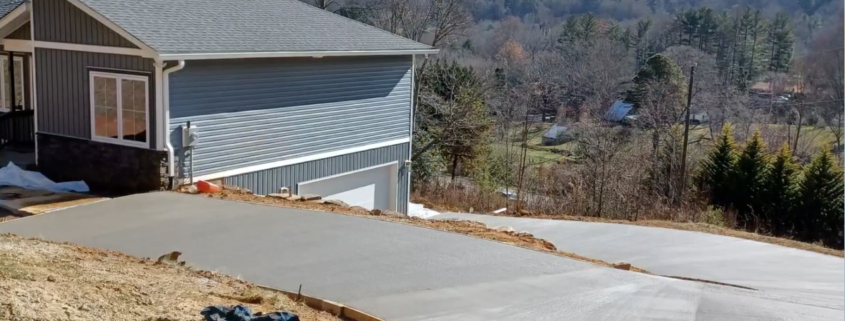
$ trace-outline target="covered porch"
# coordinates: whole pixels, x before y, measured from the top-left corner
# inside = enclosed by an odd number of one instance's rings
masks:
[[[35,166],[35,113],[33,77],[34,71],[31,52],[17,51],[13,49],[14,45],[9,46],[10,42],[30,41],[31,37],[31,28],[27,6],[22,5],[8,14],[0,20],[0,65],[0,167],[4,166],[11,161],[22,167]]]

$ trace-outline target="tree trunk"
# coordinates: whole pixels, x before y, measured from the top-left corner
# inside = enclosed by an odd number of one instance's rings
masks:
[[[454,185],[455,180],[457,168],[459,157],[456,152],[453,155],[451,173],[451,180]]]
[[[795,139],[793,146],[793,149],[792,149],[794,153],[798,153],[798,144],[801,132],[801,130],[803,119],[803,113],[799,111],[798,112],[798,119],[796,132]]]
[[[603,213],[602,214],[603,208],[603,196],[605,188],[606,174],[606,163],[603,159],[602,161],[600,178],[599,187],[598,200],[598,204],[597,217],[601,218]]]
[[[517,197],[518,203],[517,207],[521,207],[522,202],[523,198],[522,195],[522,191],[525,173],[527,165],[527,154],[528,132],[528,119],[529,121],[528,109],[526,108],[525,118],[523,125],[523,135],[521,145],[521,158],[520,162],[518,183],[517,190]]]

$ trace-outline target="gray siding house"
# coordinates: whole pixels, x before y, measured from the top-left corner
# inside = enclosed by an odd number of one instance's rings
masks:
[[[412,94],[414,56],[438,53],[436,49],[292,0],[253,0],[247,1],[209,0],[0,0],[1,57],[13,57],[20,74],[15,77],[18,87],[0,85],[2,97],[11,96],[34,112],[37,168],[55,180],[85,180],[92,188],[112,192],[133,192],[167,189],[200,180],[217,180],[268,195],[286,187],[296,193],[320,194],[366,207],[407,212],[413,109]]]

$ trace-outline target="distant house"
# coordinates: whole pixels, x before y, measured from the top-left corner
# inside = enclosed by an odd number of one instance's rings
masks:
[[[626,116],[630,114],[633,108],[633,103],[620,101],[615,101],[613,105],[609,108],[605,115],[604,120],[612,122],[622,122]]]
[[[301,194],[318,194],[361,206],[406,212],[410,181],[413,64],[416,55],[437,54],[437,49],[293,0],[207,1],[167,0],[0,0],[0,36],[4,58],[14,62],[8,81],[0,79],[3,101],[0,112],[9,110],[8,100],[29,110],[35,124],[29,131],[34,140],[38,170],[56,180],[85,180],[92,188],[131,192],[165,189],[199,180],[218,180],[263,194],[273,193],[284,187]]]
[[[569,128],[566,126],[555,124],[543,133],[542,144],[546,146],[553,146],[562,144],[566,142]]]
[[[707,112],[705,111],[695,111],[693,108],[693,112],[690,116],[690,120],[691,124],[699,124],[709,122],[709,116]]]

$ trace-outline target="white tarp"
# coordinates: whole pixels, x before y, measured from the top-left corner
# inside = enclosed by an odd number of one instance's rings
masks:
[[[14,186],[27,189],[40,190],[44,190],[52,192],[89,192],[89,188],[85,182],[81,181],[56,183],[51,180],[39,172],[24,170],[10,162],[7,166],[0,168],[0,186]]]
[[[439,212],[429,209],[425,208],[424,205],[420,204],[413,203],[409,203],[408,212],[408,216],[413,217],[419,217],[417,218],[427,219],[440,214]]]

